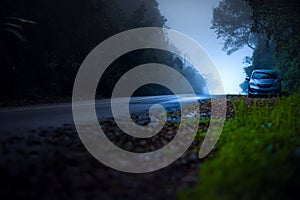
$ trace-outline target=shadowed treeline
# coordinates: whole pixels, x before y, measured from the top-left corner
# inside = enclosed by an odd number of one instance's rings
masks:
[[[154,0],[139,0],[135,1],[125,0],[120,1],[96,0],[68,0],[60,1],[46,0],[42,1],[36,0],[3,0],[0,4],[0,64],[1,68],[0,79],[0,91],[1,101],[18,99],[22,98],[29,99],[41,99],[45,97],[70,97],[75,77],[78,70],[83,60],[94,47],[109,37],[120,32],[134,28],[151,26],[164,27],[166,19],[160,13],[158,9],[158,3]],[[174,56],[165,54],[161,55],[161,52],[136,52],[136,54],[139,58],[138,62],[132,58],[124,59],[114,64],[120,68],[113,68],[112,73],[106,73],[106,80],[104,80],[104,89],[99,90],[98,96],[109,96],[112,88],[118,79],[119,75],[133,66],[128,64],[130,60],[136,63],[144,63],[154,57],[161,57],[157,61],[162,62],[171,66],[175,66],[178,61]],[[165,90],[157,91],[158,89],[149,88],[150,94],[154,89],[154,94],[169,93]],[[181,61],[179,68],[183,68]],[[186,74],[192,74],[191,70]]]

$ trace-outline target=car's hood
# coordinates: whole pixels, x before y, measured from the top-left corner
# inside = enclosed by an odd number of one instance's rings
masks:
[[[252,82],[259,84],[270,85],[268,84],[273,84],[279,80],[277,79],[252,79]]]

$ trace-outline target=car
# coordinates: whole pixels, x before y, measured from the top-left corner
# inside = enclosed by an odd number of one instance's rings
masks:
[[[248,82],[248,97],[263,96],[274,96],[281,95],[281,83],[282,79],[278,77],[278,73],[274,70],[266,69],[259,69],[257,70],[253,70],[251,76],[246,78]]]

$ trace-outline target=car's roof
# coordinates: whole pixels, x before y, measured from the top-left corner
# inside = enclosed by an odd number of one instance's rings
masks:
[[[256,69],[258,70],[253,70],[253,72],[271,72],[276,73],[276,71],[275,70],[267,69]]]

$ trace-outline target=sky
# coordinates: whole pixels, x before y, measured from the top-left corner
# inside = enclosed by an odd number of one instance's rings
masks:
[[[252,55],[252,51],[250,48],[246,47],[233,53],[229,57],[223,50],[222,52],[223,43],[222,39],[217,39],[217,36],[214,30],[210,29],[213,9],[218,6],[220,0],[157,0],[161,14],[166,17],[167,21],[166,25],[172,29],[183,33],[197,41],[206,51],[216,66],[222,80],[224,88],[226,94],[238,94],[242,92],[241,88],[239,86],[245,79],[245,74],[243,68],[246,66],[243,63],[244,57]]]

